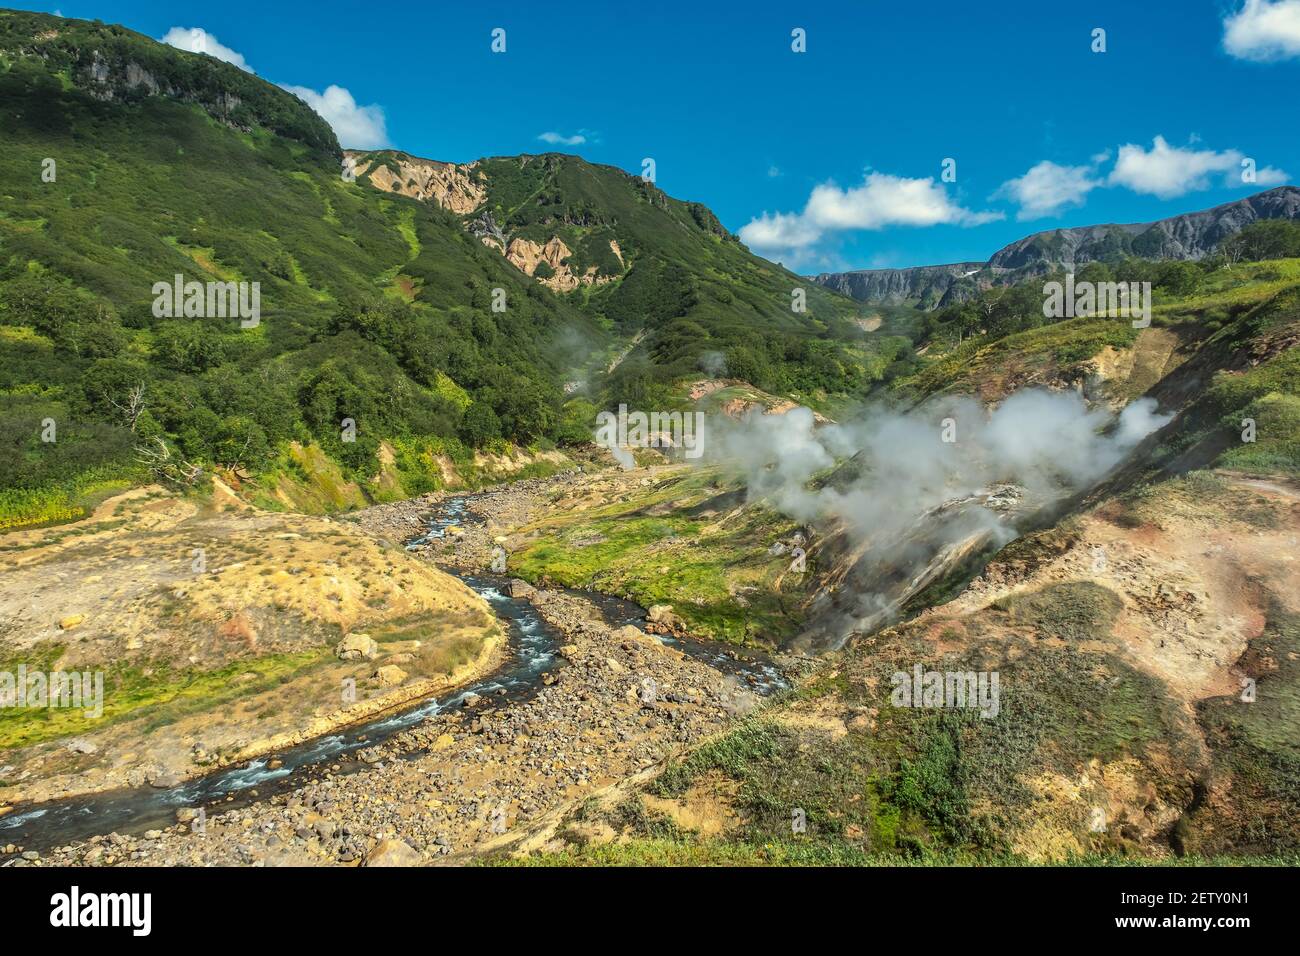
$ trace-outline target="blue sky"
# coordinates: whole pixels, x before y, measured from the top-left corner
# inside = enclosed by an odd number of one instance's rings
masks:
[[[79,1],[27,7],[120,23],[156,38],[198,28],[207,49],[299,92],[331,120],[346,146],[390,145],[420,156],[451,161],[556,149],[640,173],[644,157],[654,158],[658,184],[672,196],[705,202],[758,252],[805,272],[980,260],[1024,234],[1063,226],[1148,220],[1219,204],[1283,182],[1300,182],[1300,0],[1093,0],[1087,3],[1000,2],[714,3],[593,2],[364,5],[323,2],[206,3]],[[493,54],[491,32],[506,30],[506,52]],[[792,51],[794,28],[806,30],[806,53]],[[1242,183],[1241,161],[1253,159],[1257,180]],[[955,159],[955,181],[943,180],[943,160]],[[1105,52],[1092,52],[1097,28],[1105,30]]]

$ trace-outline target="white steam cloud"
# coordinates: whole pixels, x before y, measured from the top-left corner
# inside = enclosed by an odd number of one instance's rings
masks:
[[[848,627],[871,627],[885,622],[903,599],[986,546],[1002,544],[1017,536],[1019,521],[1096,483],[1125,458],[1138,442],[1172,418],[1157,414],[1154,399],[1139,399],[1116,418],[1103,409],[1089,409],[1078,394],[1029,390],[1010,396],[991,413],[971,398],[944,398],[908,412],[873,409],[852,422],[815,427],[812,413],[803,407],[782,415],[752,414],[738,423],[719,422],[710,431],[709,455],[739,467],[753,499],[761,498],[789,517],[827,532],[842,531],[854,569],[850,577],[855,604],[845,609]],[[820,485],[812,480],[850,457],[858,467],[841,469]]]

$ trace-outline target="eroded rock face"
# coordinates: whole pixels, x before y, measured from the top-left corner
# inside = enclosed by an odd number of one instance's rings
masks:
[[[212,116],[228,126],[245,132],[249,131],[249,126],[235,122],[234,115],[243,102],[239,96],[227,90],[218,91],[215,95],[205,89],[188,89],[175,85],[165,76],[157,76],[139,63],[108,58],[98,50],[94,50],[90,63],[77,75],[91,96],[106,101],[113,101],[142,90],[147,96],[163,96],[198,103]]]
[[[558,275],[562,268],[567,275],[568,269],[562,262],[573,253],[559,237],[553,237],[543,245],[527,239],[518,238],[511,241],[506,252],[506,258],[517,268],[531,276],[535,273],[539,265],[544,262]]]
[[[357,176],[369,173],[371,182],[379,189],[423,201],[430,201],[455,214],[464,215],[474,212],[486,199],[486,190],[474,174],[477,163],[460,165],[416,158],[401,154],[393,156],[398,169],[396,173],[386,164],[378,163],[373,155],[347,149],[343,155],[354,162]]]
[[[598,285],[613,280],[611,276],[599,275],[596,266],[589,266],[582,274],[575,274],[567,261],[573,253],[558,236],[553,236],[544,244],[521,238],[513,239],[506,250],[506,258],[517,268],[557,292],[569,292],[583,285]],[[541,276],[537,275],[538,269],[544,263],[549,269]],[[611,240],[611,250],[621,257],[616,243]]]

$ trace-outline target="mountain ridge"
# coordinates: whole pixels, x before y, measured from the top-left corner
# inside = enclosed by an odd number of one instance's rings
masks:
[[[1093,262],[1110,262],[1127,257],[1197,261],[1212,253],[1218,244],[1254,222],[1267,219],[1300,219],[1300,187],[1281,186],[1206,209],[1152,221],[1136,223],[1109,223],[1038,231],[1003,247],[982,263],[941,264],[894,269],[875,269],[820,273],[810,279],[860,301],[884,304],[915,304],[925,308],[937,308],[962,300],[981,287],[1009,284],[1036,275]]]

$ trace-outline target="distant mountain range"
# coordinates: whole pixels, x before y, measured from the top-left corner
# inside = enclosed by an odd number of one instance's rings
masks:
[[[1003,247],[985,263],[971,262],[897,269],[876,269],[815,275],[816,282],[860,301],[887,304],[911,304],[933,309],[963,299],[980,287],[1013,283],[1021,279],[1058,269],[1131,257],[1197,261],[1212,252],[1221,241],[1254,222],[1266,219],[1300,219],[1300,188],[1283,186],[1213,208],[1146,223],[1099,225],[1041,231]]]

